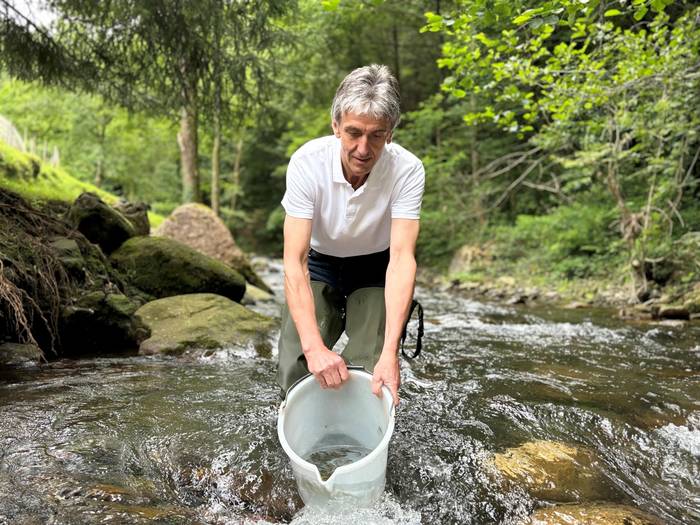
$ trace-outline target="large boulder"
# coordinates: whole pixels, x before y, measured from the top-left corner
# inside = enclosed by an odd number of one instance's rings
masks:
[[[530,525],[662,525],[662,521],[637,509],[628,506],[609,503],[597,503],[595,504],[577,504],[557,505],[535,511],[530,518]]]
[[[246,255],[237,245],[229,229],[217,215],[208,207],[202,204],[190,203],[179,206],[154,232],[154,235],[170,238],[180,242],[202,253],[220,261],[234,268],[245,277],[246,281],[272,294],[272,291],[256,273]]]
[[[151,334],[139,317],[134,315],[141,304],[120,293],[107,293],[96,291],[83,295],[72,305],[64,308],[61,319],[61,343],[66,355],[117,353],[136,350],[141,342]]]
[[[159,299],[145,304],[137,312],[151,331],[151,337],[140,344],[140,354],[156,354],[179,355],[192,352],[229,348],[255,348],[259,354],[268,355],[271,351],[269,339],[270,332],[277,325],[274,321],[224,297],[213,294],[189,294]]]
[[[172,239],[160,237],[134,237],[122,245],[110,258],[113,265],[126,276],[127,280],[140,289],[157,298],[193,293],[213,293],[227,297],[235,301],[240,301],[245,293],[245,279],[236,270],[189,247]]]
[[[105,254],[110,254],[128,239],[136,235],[135,229],[129,221],[119,212],[105,203],[95,194],[87,192],[80,195],[72,205],[67,214],[67,220],[89,240],[99,246]]]
[[[595,500],[603,498],[610,493],[597,467],[593,453],[585,449],[562,443],[541,440],[526,443],[516,448],[507,449],[504,453],[495,454],[494,463],[499,472],[508,480],[526,488],[533,497],[544,500],[560,502],[575,502],[585,500]]]

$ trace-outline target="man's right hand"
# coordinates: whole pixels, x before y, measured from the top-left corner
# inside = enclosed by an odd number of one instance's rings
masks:
[[[322,388],[339,388],[343,383],[349,379],[349,374],[344,360],[340,355],[322,346],[314,349],[304,352],[309,372],[316,378]]]

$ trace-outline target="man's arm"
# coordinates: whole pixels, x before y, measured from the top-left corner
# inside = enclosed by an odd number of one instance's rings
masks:
[[[399,404],[398,391],[400,384],[399,358],[398,353],[400,340],[409,311],[413,296],[416,271],[415,248],[419,230],[419,220],[409,219],[393,219],[391,227],[390,254],[390,261],[387,269],[385,289],[386,318],[384,344],[380,357],[374,369],[372,388],[375,395],[380,395],[382,385],[386,385],[391,391],[395,405]]]
[[[338,388],[349,376],[344,360],[337,354],[326,347],[322,339],[316,320],[313,294],[311,289],[308,268],[308,254],[311,236],[312,220],[296,218],[287,215],[284,224],[284,277],[286,302],[298,333],[309,371],[314,375],[323,388]]]

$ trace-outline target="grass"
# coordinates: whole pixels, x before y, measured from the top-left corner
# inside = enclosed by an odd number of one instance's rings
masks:
[[[90,192],[97,194],[103,201],[111,205],[115,204],[120,200],[117,196],[99,188],[92,184],[81,181],[71,175],[61,168],[49,166],[41,162],[39,158],[33,155],[24,153],[0,141],[0,187],[15,192],[30,201],[39,203],[53,201],[72,203],[81,193]],[[149,218],[152,229],[164,221],[164,217],[158,214],[149,212]]]

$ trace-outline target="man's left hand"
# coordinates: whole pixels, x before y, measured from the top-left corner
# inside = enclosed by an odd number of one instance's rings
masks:
[[[383,385],[387,386],[391,392],[395,406],[399,404],[398,390],[400,385],[400,373],[398,353],[394,352],[390,352],[383,351],[374,368],[372,384],[372,390],[374,394],[381,398],[382,394],[381,390]]]

